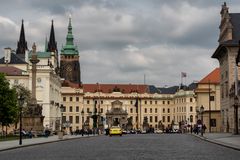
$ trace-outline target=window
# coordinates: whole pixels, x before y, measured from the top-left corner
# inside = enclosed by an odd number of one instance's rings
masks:
[[[190,115],[190,121],[192,124],[193,120],[193,115]]]
[[[87,100],[87,104],[90,104],[89,100]]]
[[[69,112],[72,112],[72,106],[69,107]]]
[[[72,101],[72,97],[70,97],[70,101]]]
[[[101,113],[103,113],[103,108],[101,108]]]
[[[79,112],[79,106],[76,106],[76,112]]]
[[[133,101],[130,101],[131,106],[133,103]]]
[[[168,122],[170,122],[170,116],[168,116],[167,119]]]
[[[147,108],[145,108],[145,113],[147,113]]]
[[[165,116],[163,116],[162,119],[163,122],[165,122]]]
[[[66,112],[66,107],[64,105],[63,112]]]
[[[155,108],[155,113],[157,113],[157,108]]]
[[[76,116],[76,123],[79,123],[79,116]]]
[[[210,122],[211,127],[216,127],[216,119],[211,119]]]
[[[103,104],[103,101],[101,101],[101,104]]]
[[[190,98],[190,102],[192,102],[192,98]]]
[[[136,120],[137,123],[138,121],[138,117],[137,115],[135,120]]]
[[[152,116],[150,116],[150,121],[152,124]]]
[[[130,112],[131,113],[133,113],[133,109],[131,107]]]
[[[225,82],[225,87],[226,85],[225,89],[225,93],[226,97],[230,96],[228,94],[228,82]]]
[[[170,101],[167,101],[168,105],[170,104]]]
[[[190,112],[192,112],[193,111],[193,107],[191,105],[190,107]]]
[[[159,117],[155,116],[155,122],[158,122],[158,118]]]
[[[66,101],[66,97],[63,97],[63,101]]]
[[[150,108],[150,113],[152,113],[152,108]]]
[[[165,104],[165,101],[163,101],[163,104]]]
[[[165,113],[165,108],[163,108],[163,113]]]
[[[152,104],[152,101],[150,101],[150,104]]]
[[[87,113],[90,113],[90,109],[88,107],[87,109]]]
[[[170,113],[170,109],[168,107],[168,113]]]
[[[155,104],[157,104],[157,101],[155,101]]]
[[[66,116],[63,116],[62,119],[63,123],[67,122],[66,121]]]
[[[18,84],[18,80],[16,78],[14,81],[15,86],[16,85]]]
[[[214,101],[214,96],[210,96],[210,101]]]
[[[147,101],[145,101],[145,104],[147,104]]]
[[[72,123],[73,123],[73,117],[71,116],[69,116],[69,122]]]
[[[79,101],[79,97],[76,97],[76,101],[78,102]]]
[[[224,85],[221,85],[221,97],[224,98]]]

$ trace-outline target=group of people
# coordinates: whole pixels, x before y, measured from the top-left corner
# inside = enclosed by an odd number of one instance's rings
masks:
[[[205,131],[207,128],[205,124],[196,124],[192,127],[194,128],[191,128],[191,134],[192,132],[196,134],[202,133],[205,133]]]
[[[70,131],[71,135],[83,135],[81,136],[86,135],[95,134],[93,135],[97,134],[100,134],[101,132],[101,130],[96,128],[97,129],[91,129],[87,128],[89,129],[76,129],[76,131],[74,132],[71,131],[71,133]]]

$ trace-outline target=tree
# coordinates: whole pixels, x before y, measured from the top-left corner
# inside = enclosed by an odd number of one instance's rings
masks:
[[[0,73],[0,123],[3,129],[4,126],[8,126],[16,121],[18,116],[19,108],[17,104],[17,97],[16,90],[10,88],[8,80],[6,79],[4,74],[2,73]]]
[[[29,89],[24,87],[23,85],[19,84],[18,85],[14,85],[13,88],[14,90],[15,88],[17,97],[22,96],[23,100],[24,98],[24,103],[28,103],[27,104],[30,102],[31,98],[31,93]],[[18,108],[19,108],[20,111],[20,108],[19,107],[23,107],[22,110],[22,112],[23,114],[27,112],[28,107],[19,106]],[[18,122],[19,118],[19,114],[17,116],[17,120],[15,122],[15,129],[17,128],[17,124],[19,121]],[[17,112],[19,113],[21,112]]]

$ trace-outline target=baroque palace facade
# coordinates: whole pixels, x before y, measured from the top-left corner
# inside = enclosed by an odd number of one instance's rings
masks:
[[[193,89],[185,90],[187,89],[176,89],[179,87],[164,88],[162,92],[160,88],[153,86],[138,84],[84,84],[81,86],[75,84],[65,80],[62,87],[62,103],[64,106],[63,121],[69,121],[71,125],[70,127],[72,131],[77,129],[86,128],[93,128],[93,120],[91,117],[94,115],[98,115],[98,127],[102,126],[104,128],[110,127],[116,124],[127,129],[138,129],[155,128],[155,129],[169,126],[173,123],[178,125],[179,123],[192,125],[196,123],[196,98]],[[116,107],[114,104],[118,102],[120,104]]]

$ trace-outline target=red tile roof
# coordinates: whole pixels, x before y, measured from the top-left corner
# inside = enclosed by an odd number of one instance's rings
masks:
[[[148,87],[147,85],[137,84],[102,84],[96,83],[98,84],[83,84],[83,92],[89,92],[93,93],[99,91],[103,92],[104,93],[111,93],[115,91],[116,92],[129,93],[133,92],[144,93],[148,92]]]
[[[3,73],[4,73],[9,76],[17,76],[22,75],[22,71],[23,73],[24,71],[18,68],[11,66],[3,66],[5,67],[0,67],[0,72]]]
[[[133,92],[144,93],[148,92],[148,85],[136,84],[98,84],[100,83],[92,84],[82,84],[73,83],[67,80],[62,81],[62,87],[67,87],[78,88],[83,87],[83,92],[87,92],[94,93],[99,91],[103,93],[111,93],[115,91],[116,92],[129,93]]]
[[[220,70],[221,69],[217,68],[215,69],[205,77],[201,80],[200,81],[199,83],[202,84],[211,83],[212,84],[216,84],[220,83]]]

